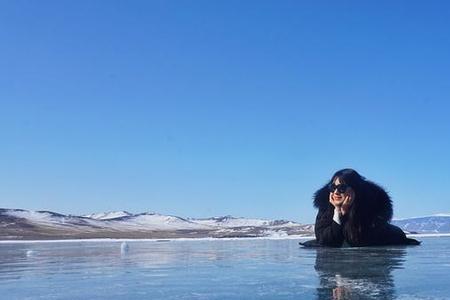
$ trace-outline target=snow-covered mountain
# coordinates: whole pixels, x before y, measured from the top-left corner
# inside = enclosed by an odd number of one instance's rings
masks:
[[[113,212],[108,212],[94,213],[86,215],[83,215],[83,217],[99,220],[107,220],[119,218],[129,216],[133,215],[132,214],[126,211],[111,211]]]
[[[258,227],[262,226],[275,227],[281,227],[298,226],[299,224],[291,221],[279,220],[275,220],[255,219],[239,217],[224,216],[222,217],[216,217],[201,219],[188,219],[193,222],[210,226],[229,228],[244,227]]]
[[[86,218],[76,216],[66,215],[48,211],[31,211],[19,209],[0,209],[0,217],[5,217],[10,219],[15,218],[22,223],[34,224],[38,224],[44,226],[58,227],[59,226],[65,227],[72,226],[93,226],[101,224],[92,219]]]
[[[450,214],[436,214],[436,215],[420,217],[393,220],[392,223],[398,226],[404,230],[408,232],[427,233],[450,233]]]
[[[237,218],[231,216],[202,219],[186,219],[175,216],[163,215],[155,213],[146,213],[134,214],[124,211],[97,213],[80,216],[65,215],[47,211],[31,211],[19,209],[0,209],[0,240],[10,239],[54,239],[77,238],[163,238],[194,237],[244,237],[283,236],[304,234],[311,234],[311,225],[302,225],[291,221]]]
[[[194,229],[205,230],[209,230],[214,229],[209,226],[193,222],[179,217],[159,214],[155,213],[140,213],[142,214],[130,215],[112,219],[107,219],[107,224],[115,228],[125,228],[129,229],[136,228],[147,230],[190,230]]]

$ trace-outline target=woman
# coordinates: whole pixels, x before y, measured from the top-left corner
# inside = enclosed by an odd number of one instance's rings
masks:
[[[329,182],[314,194],[314,206],[319,209],[316,219],[315,228],[316,242],[308,245],[329,246],[333,247],[350,246],[354,247],[369,246],[398,245],[417,245],[421,243],[416,240],[407,238],[404,232],[399,228],[389,223],[393,215],[393,211],[391,199],[383,188],[365,178],[352,169],[344,169],[335,173]]]

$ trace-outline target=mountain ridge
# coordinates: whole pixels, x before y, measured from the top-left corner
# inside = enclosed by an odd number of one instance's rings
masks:
[[[186,218],[149,212],[134,214],[124,211],[119,211],[89,214],[80,216],[61,214],[49,211],[35,211],[20,209],[10,209],[0,208],[0,240],[59,239],[98,238],[179,238],[184,237],[188,238],[211,237],[217,238],[232,237],[256,237],[302,235],[311,235],[311,225],[304,225],[290,221],[241,218],[229,216],[200,219]]]
[[[153,238],[157,239],[166,238],[196,238],[211,237],[215,238],[236,237],[271,237],[314,236],[314,224],[303,224],[287,220],[273,220],[254,218],[235,217],[230,215],[205,218],[186,218],[170,215],[165,215],[154,212],[146,212],[134,214],[126,211],[117,211],[94,213],[80,216],[74,215],[66,215],[55,212],[43,210],[38,211],[19,209],[0,208],[0,240],[60,239],[99,238]],[[394,219],[392,223],[408,233],[450,233],[450,214],[436,214],[429,216],[408,218],[404,219]]]

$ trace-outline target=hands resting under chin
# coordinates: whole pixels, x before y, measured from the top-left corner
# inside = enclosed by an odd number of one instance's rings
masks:
[[[329,201],[334,207],[338,209],[341,215],[345,215],[348,212],[351,205],[355,196],[353,191],[351,190],[343,194],[337,195],[333,193],[329,193]]]

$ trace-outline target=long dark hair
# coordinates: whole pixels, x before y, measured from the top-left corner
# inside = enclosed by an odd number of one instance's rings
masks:
[[[375,218],[374,212],[378,210],[376,198],[378,191],[378,186],[361,175],[356,171],[349,168],[348,168],[337,171],[331,178],[330,183],[334,183],[337,178],[342,183],[349,185],[355,191],[355,196],[350,207],[348,212],[344,217],[346,220],[344,226],[344,233],[349,242],[355,245],[364,245],[364,241],[368,238],[368,232],[371,227],[375,226],[377,221]],[[392,216],[387,216],[385,217],[389,218]]]
[[[360,190],[360,189],[366,181],[365,177],[362,176],[356,171],[353,169],[348,168],[337,171],[334,175],[333,175],[329,183],[333,183],[336,179],[339,179],[341,183],[344,183],[352,187],[354,191],[355,189],[355,193]]]

